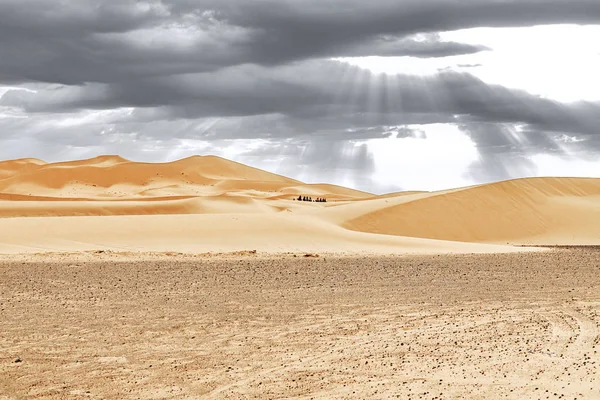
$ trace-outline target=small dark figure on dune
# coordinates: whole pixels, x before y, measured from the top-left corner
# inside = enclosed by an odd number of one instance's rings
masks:
[[[316,198],[314,201],[311,197],[299,195],[297,199],[293,199],[299,201],[318,202],[326,202],[328,201],[324,198]]]

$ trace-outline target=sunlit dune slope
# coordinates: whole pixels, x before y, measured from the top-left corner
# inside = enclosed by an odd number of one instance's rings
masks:
[[[285,183],[289,185],[298,183],[298,181],[214,156],[196,156],[168,163],[142,163],[129,161],[117,156],[105,156],[86,160],[41,165],[37,168],[22,170],[5,179],[0,180],[0,192],[28,194],[32,187],[55,189],[61,189],[74,184],[85,185],[102,188],[109,188],[117,184],[126,184],[139,187],[164,183],[173,184],[212,185],[227,179]]]
[[[91,166],[111,166],[122,163],[127,163],[131,161],[117,155],[103,155],[88,159],[68,161],[53,163],[48,166],[53,168],[60,167],[68,167]]]
[[[600,179],[572,178],[529,178],[501,182],[415,197],[396,204],[390,204],[354,217],[342,223],[346,228],[363,232],[469,242],[496,242],[558,244],[593,244],[600,243]]]
[[[7,178],[26,171],[37,169],[46,163],[44,161],[32,158],[26,158],[24,159],[18,159],[14,160],[0,161],[0,180]]]

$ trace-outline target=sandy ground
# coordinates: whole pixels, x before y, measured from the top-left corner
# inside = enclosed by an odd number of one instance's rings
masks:
[[[40,398],[189,399],[361,398],[444,399],[596,399],[600,398],[600,250],[588,248],[527,253],[476,255],[358,257],[244,254],[214,255],[209,256],[93,253],[5,256],[0,265],[0,399]]]
[[[153,215],[57,217],[34,217],[0,218],[0,253],[11,254],[49,252],[73,252],[103,250],[125,252],[178,252],[189,253],[226,252],[250,250],[273,253],[282,253],[294,251],[326,252],[362,254],[482,253],[526,251],[512,246],[482,243],[457,242],[379,234],[349,230],[314,216],[307,215],[250,213],[246,214]]]

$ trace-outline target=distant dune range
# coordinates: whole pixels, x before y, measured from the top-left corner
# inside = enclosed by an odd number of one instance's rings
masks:
[[[0,162],[0,252],[78,251],[99,249],[137,251],[180,251],[185,252],[234,251],[252,248],[267,252],[310,251],[350,253],[473,252],[517,251],[512,244],[600,244],[600,179],[574,178],[528,178],[436,192],[401,192],[379,196],[330,184],[308,184],[214,156],[196,156],[168,163],[138,163],[116,156],[100,156],[92,159],[48,164],[35,158]],[[294,201],[300,195],[327,198],[327,204]]]

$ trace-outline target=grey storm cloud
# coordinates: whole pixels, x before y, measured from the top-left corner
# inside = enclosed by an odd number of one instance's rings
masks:
[[[420,123],[451,123],[484,122],[525,124],[530,130],[586,134],[595,134],[600,123],[600,104],[587,102],[565,104],[517,90],[488,84],[469,74],[448,71],[429,77],[375,75],[342,62],[328,61],[312,61],[273,68],[248,65],[230,68],[216,72],[143,80],[118,84],[91,84],[80,86],[57,86],[35,92],[19,90],[8,91],[0,100],[0,106],[22,108],[26,113],[51,112],[67,112],[77,109],[101,110],[122,107],[136,108],[132,118],[155,120],[192,119],[212,117],[237,117],[275,114],[292,118],[292,123],[310,134],[312,124],[314,130],[338,130],[344,126],[359,128],[389,125],[404,125]],[[301,133],[292,128],[280,130],[280,135]]]
[[[22,0],[3,0],[0,4],[0,82],[16,83],[30,81],[70,84],[123,82],[135,79],[212,71],[231,66],[249,63],[264,65],[273,65],[308,59],[349,56],[393,56],[438,57],[471,53],[487,49],[482,46],[440,41],[435,32],[482,26],[524,26],[555,23],[597,23],[600,19],[600,2],[593,0],[429,0],[383,0],[366,2],[362,0],[227,0],[104,1],[78,0],[57,2],[48,0],[29,0],[25,8]]]

